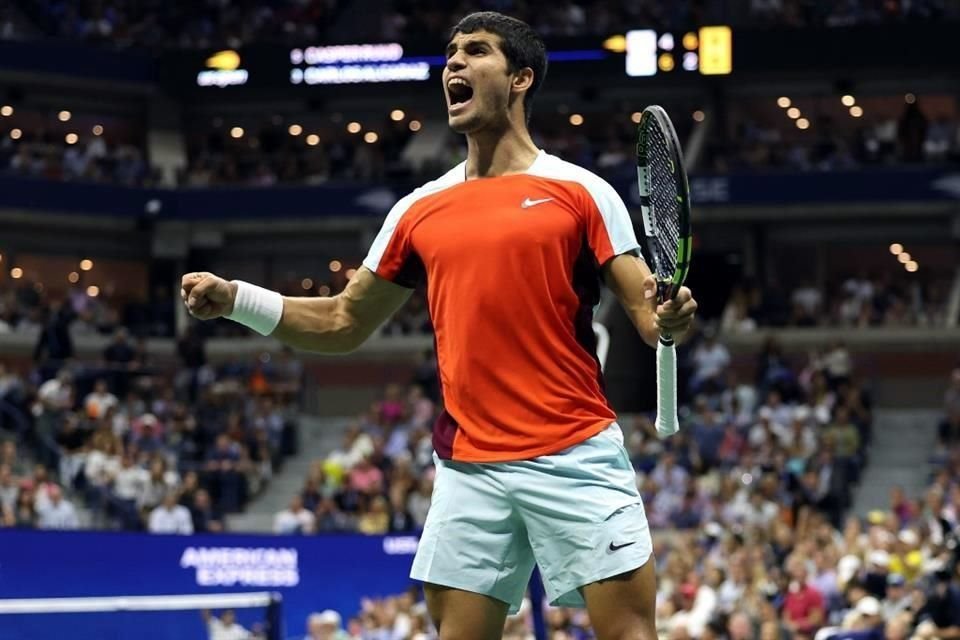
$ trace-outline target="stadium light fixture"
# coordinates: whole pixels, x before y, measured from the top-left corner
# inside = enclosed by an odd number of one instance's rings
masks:
[[[785,109],[791,106],[792,103],[790,98],[785,96],[780,96],[777,101],[778,106]]]
[[[298,124],[291,124],[288,128],[289,135],[294,136],[298,136],[302,134],[303,130],[302,126]]]
[[[574,126],[579,126],[583,124],[584,120],[583,115],[576,113],[570,115],[569,119],[569,123]]]
[[[800,118],[796,121],[796,125],[798,129],[805,130],[810,127],[810,123],[808,119],[804,118]]]
[[[364,134],[364,141],[369,144],[372,144],[377,142],[379,138],[378,134],[373,131],[369,131]]]
[[[898,261],[903,264],[909,263],[912,259],[911,255],[908,252],[904,251],[897,256]]]
[[[695,110],[692,115],[694,121],[699,122],[703,122],[705,119],[705,113],[701,110]]]
[[[346,276],[348,280],[353,278],[355,275],[357,271],[355,268],[349,268],[345,273]]]
[[[10,105],[3,105],[0,109],[0,114],[4,117],[11,117],[14,113],[14,108]]]
[[[11,139],[18,140],[22,137],[22,130],[18,128],[15,128],[10,131],[10,135]]]
[[[86,292],[89,297],[96,297],[99,295],[100,291],[99,287],[95,285],[87,286]]]
[[[410,130],[411,131],[415,132],[419,131],[422,127],[422,124],[417,120],[411,120],[408,126]]]
[[[67,278],[70,283],[75,284],[80,281],[80,275],[77,271],[72,271],[68,276],[68,278]]]
[[[332,260],[329,264],[329,268],[331,272],[335,273],[339,272],[342,268],[342,263],[338,260]]]
[[[400,109],[394,109],[390,114],[390,118],[395,122],[399,122],[403,120],[406,115],[404,111]]]
[[[904,97],[905,102],[908,104],[913,104],[916,102],[916,98],[915,94],[911,93],[906,93]]]
[[[94,264],[91,259],[83,259],[80,263],[80,267],[82,271],[89,271],[93,269]]]
[[[841,101],[844,106],[849,107],[853,106],[856,102],[855,97],[849,94],[845,94],[847,95],[842,96]]]
[[[100,136],[102,135],[104,131],[104,127],[102,125],[98,124],[92,128],[92,132],[94,136]]]
[[[893,243],[889,246],[889,250],[892,255],[896,256],[900,254],[904,251],[903,245],[899,243]]]
[[[919,266],[916,261],[910,261],[905,264],[906,271],[913,273],[918,271]]]
[[[75,145],[78,141],[78,135],[72,132],[65,135],[65,142],[69,145]]]
[[[863,110],[859,105],[855,105],[851,107],[849,111],[851,116],[855,118],[860,118],[863,114]]]
[[[10,272],[11,278],[15,279],[19,279],[23,277],[23,269],[18,267],[13,267]]]
[[[321,296],[328,296],[331,294],[331,290],[329,286],[325,285],[323,285],[318,288],[318,294]]]
[[[310,278],[304,278],[301,282],[301,287],[305,290],[309,290],[313,288],[314,283],[312,279]]]
[[[359,122],[354,121],[347,124],[347,131],[352,134],[360,133],[362,126]]]
[[[642,113],[638,111],[639,112],[633,112],[631,115],[631,121],[634,123],[639,124],[639,121],[640,123],[642,117]]]
[[[794,107],[790,107],[787,111],[788,117],[795,120],[801,116],[801,112],[798,108]]]
[[[311,146],[315,146],[319,144],[319,136],[315,134],[309,134],[305,140],[307,145]]]
[[[58,119],[62,122],[67,122],[71,119],[72,115],[70,111],[66,110],[61,110],[58,114]]]
[[[244,132],[244,128],[237,126],[230,129],[230,136],[235,139],[243,138]]]

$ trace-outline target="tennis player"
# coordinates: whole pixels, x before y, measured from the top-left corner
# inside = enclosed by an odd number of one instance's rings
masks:
[[[535,562],[539,566],[552,604],[586,607],[600,640],[654,639],[655,576],[650,532],[616,416],[605,398],[592,327],[592,309],[599,299],[601,276],[616,294],[647,344],[655,346],[661,329],[681,338],[689,327],[697,305],[685,287],[673,302],[656,305],[655,282],[642,257],[626,207],[612,187],[594,174],[537,149],[526,128],[533,98],[543,81],[547,65],[544,43],[526,23],[497,13],[483,12],[467,16],[452,29],[442,76],[450,127],[467,138],[468,159],[400,200],[389,213],[362,266],[340,295],[328,298],[293,298],[240,281],[228,281],[209,273],[190,273],[182,278],[182,294],[190,313],[201,320],[224,316],[299,349],[337,354],[355,349],[407,300],[414,286],[425,281],[435,334],[444,408],[432,431],[438,478],[411,576],[424,582],[428,607],[443,640],[500,639],[506,614],[519,608]]]

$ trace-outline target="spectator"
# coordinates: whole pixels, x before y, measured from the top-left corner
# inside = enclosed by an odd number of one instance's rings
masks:
[[[171,490],[166,493],[161,504],[150,512],[148,524],[148,532],[155,534],[176,534],[189,535],[194,533],[194,527],[190,512],[187,508],[178,503],[178,495],[176,491]]]
[[[704,330],[702,343],[695,348],[692,357],[694,365],[694,372],[691,382],[691,389],[694,393],[704,390],[712,391],[721,388],[725,371],[730,362],[730,355],[726,347],[718,342],[716,334],[713,329]]]
[[[309,534],[314,533],[316,525],[316,518],[314,514],[308,510],[304,508],[302,498],[297,494],[291,501],[287,509],[279,512],[275,515],[273,529],[274,533],[286,535],[295,534]]]
[[[87,417],[92,420],[96,420],[106,415],[108,410],[118,405],[118,400],[116,396],[109,392],[107,381],[103,379],[99,379],[95,382],[94,389],[84,400],[84,407]]]
[[[80,527],[79,519],[75,507],[70,501],[63,498],[61,488],[55,485],[47,490],[48,502],[41,508],[37,509],[38,514],[37,527],[43,529],[76,529]]]
[[[825,605],[822,594],[808,583],[804,558],[794,555],[787,559],[787,572],[791,582],[783,604],[786,626],[798,638],[811,639],[815,633],[825,623]]]
[[[198,489],[193,496],[192,504],[189,508],[193,524],[194,532],[199,533],[215,533],[224,531],[223,516],[214,509],[209,493],[204,489]]]
[[[313,613],[308,617],[306,628],[307,633],[301,640],[349,640],[350,636],[345,633],[342,628],[342,623],[340,614],[335,611],[329,609],[319,613]]]
[[[248,640],[251,634],[241,625],[236,622],[235,611],[227,609],[223,611],[219,617],[212,615],[208,610],[204,610],[201,615],[207,626],[209,640]]]

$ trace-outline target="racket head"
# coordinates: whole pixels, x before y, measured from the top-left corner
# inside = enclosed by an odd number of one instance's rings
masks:
[[[653,105],[644,109],[638,126],[637,159],[637,171],[642,217],[651,266],[658,283],[658,296],[662,302],[674,298],[688,275],[692,250],[691,207],[687,174],[680,144],[674,127],[665,110],[659,106]]]

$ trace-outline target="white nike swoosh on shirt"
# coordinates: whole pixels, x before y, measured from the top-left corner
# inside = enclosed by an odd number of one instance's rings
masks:
[[[527,208],[550,201],[554,200],[554,198],[547,198],[535,200],[531,200],[528,196],[521,204],[521,208]]]

